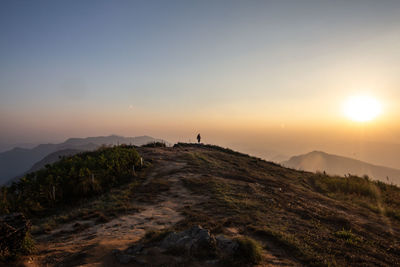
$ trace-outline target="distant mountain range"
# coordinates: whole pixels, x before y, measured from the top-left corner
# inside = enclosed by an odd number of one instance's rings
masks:
[[[343,176],[349,174],[357,175],[360,176],[367,175],[372,179],[388,183],[392,183],[400,186],[400,170],[382,166],[375,165],[351,158],[330,154],[318,151],[314,151],[307,154],[292,157],[287,161],[280,163],[284,166],[300,170],[315,172],[318,171],[325,172],[332,175],[339,175]]]
[[[57,161],[62,157],[67,156],[72,156],[79,153],[83,152],[86,150],[70,149],[63,149],[65,150],[60,150],[52,153],[48,155],[38,162],[33,165],[26,173],[34,172],[44,168],[47,164],[51,164]],[[93,147],[94,150],[97,147]],[[93,150],[91,149],[86,149],[89,150]]]
[[[0,153],[10,150],[16,147],[23,148],[33,148],[39,144],[29,143],[16,143],[12,144],[4,143],[0,143]]]
[[[43,167],[47,164],[55,162],[60,156],[70,155],[85,151],[93,150],[102,145],[130,144],[139,146],[150,142],[159,141],[165,141],[147,136],[129,137],[125,137],[114,135],[108,136],[81,138],[71,138],[60,144],[42,144],[32,148],[21,148],[17,147],[5,152],[0,153],[0,185],[20,177],[26,173],[31,171],[35,171]]]

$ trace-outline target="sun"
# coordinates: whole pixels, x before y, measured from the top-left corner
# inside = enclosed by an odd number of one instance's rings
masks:
[[[353,96],[348,98],[344,105],[344,114],[350,119],[357,122],[366,122],[370,121],[374,119],[381,114],[382,110],[381,103],[376,99],[370,96],[364,95],[357,96]]]

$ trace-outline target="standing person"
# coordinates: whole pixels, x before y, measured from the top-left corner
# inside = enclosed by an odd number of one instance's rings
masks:
[[[200,143],[201,139],[200,132],[197,136],[198,143]]]

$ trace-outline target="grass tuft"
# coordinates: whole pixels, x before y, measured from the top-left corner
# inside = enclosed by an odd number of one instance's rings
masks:
[[[262,258],[262,249],[259,243],[256,241],[248,237],[241,237],[234,239],[238,242],[239,246],[238,249],[235,254],[235,258],[236,257],[242,260],[247,263],[256,264],[260,262]]]
[[[244,236],[233,239],[238,243],[238,247],[235,251],[233,256],[228,258],[223,258],[221,262],[223,266],[252,266],[261,262],[262,258],[262,247],[258,242],[253,239],[249,237]]]
[[[345,240],[346,243],[351,244],[355,244],[361,242],[361,239],[354,234],[351,229],[347,230],[345,229],[343,229],[334,233],[335,237]]]

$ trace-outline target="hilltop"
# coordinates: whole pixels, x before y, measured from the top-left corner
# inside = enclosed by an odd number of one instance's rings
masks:
[[[286,161],[282,162],[284,166],[301,170],[316,172],[325,172],[332,175],[339,175],[343,176],[348,174],[362,176],[366,175],[375,180],[400,185],[400,170],[398,169],[375,165],[358,160],[346,157],[326,153],[319,151],[314,151],[303,155],[295,156]]]
[[[114,186],[75,202],[61,202],[51,205],[38,216],[34,214],[30,217],[33,223],[32,234],[36,242],[36,252],[23,263],[29,266],[99,266],[125,266],[121,262],[129,262],[129,266],[140,266],[144,264],[158,266],[223,266],[227,261],[191,256],[175,250],[162,250],[159,242],[174,232],[186,231],[197,225],[209,230],[212,235],[241,240],[242,250],[236,253],[229,265],[288,266],[364,266],[368,265],[387,266],[398,266],[400,262],[400,191],[398,187],[353,176],[345,178],[294,170],[231,150],[215,146],[190,144],[178,144],[173,147],[122,147],[123,155],[127,155],[124,149],[134,149],[144,160],[144,167],[131,176],[121,168],[124,179],[119,182],[117,174]],[[73,157],[88,158],[84,152]],[[129,158],[122,156],[123,161],[129,166]],[[136,165],[138,156],[134,156]]]

